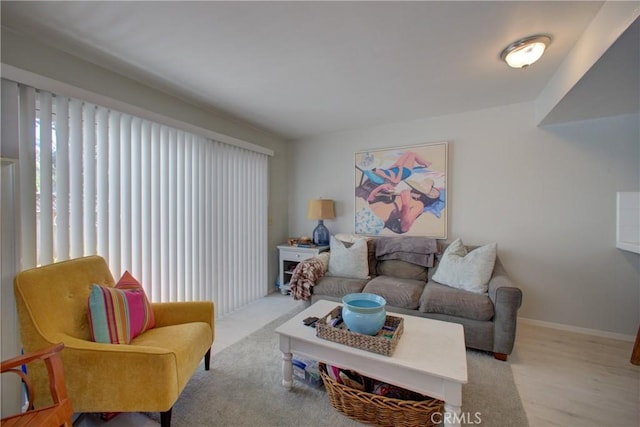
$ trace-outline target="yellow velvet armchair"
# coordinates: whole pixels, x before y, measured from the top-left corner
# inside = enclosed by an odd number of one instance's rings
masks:
[[[75,412],[160,412],[162,427],[170,425],[172,407],[203,358],[205,370],[209,370],[210,352],[214,337],[214,307],[211,301],[159,303],[151,303],[155,319],[155,327],[134,338],[130,344],[108,344],[92,342],[88,317],[88,301],[92,285],[114,286],[115,282],[105,260],[98,256],[88,256],[27,270],[16,275],[14,284],[22,344],[26,352],[33,351],[58,343],[65,343],[61,354],[64,368],[66,388]],[[48,377],[45,366],[29,366],[29,374],[35,389],[35,408],[52,404],[48,397]]]

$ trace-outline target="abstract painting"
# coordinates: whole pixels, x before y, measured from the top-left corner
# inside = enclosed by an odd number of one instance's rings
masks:
[[[447,239],[447,164],[448,142],[439,142],[420,145],[363,151],[355,154],[355,232],[359,234],[387,236],[402,235],[425,236],[441,239]]]

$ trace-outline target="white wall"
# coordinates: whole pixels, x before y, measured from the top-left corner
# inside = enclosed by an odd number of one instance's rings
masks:
[[[639,322],[640,288],[640,256],[615,249],[615,199],[617,191],[638,191],[640,187],[640,136],[638,115],[621,116],[544,128],[536,128],[533,102],[321,136],[291,143],[290,214],[290,235],[310,234],[315,224],[304,217],[308,198],[320,196],[336,200],[337,220],[325,222],[331,232],[353,232],[354,188],[354,153],[363,149],[410,145],[449,140],[449,240],[461,237],[466,244],[498,243],[499,254],[512,277],[523,290],[525,299],[519,316],[550,322],[635,336]]]
[[[189,103],[61,51],[3,29],[2,34],[1,59],[3,64],[7,64],[102,95],[172,118],[274,150],[275,154],[269,161],[269,284],[274,284],[278,273],[276,245],[286,240],[288,219],[286,206],[287,202],[286,188],[287,176],[287,143],[282,139],[235,119],[223,116],[215,112],[205,110]]]

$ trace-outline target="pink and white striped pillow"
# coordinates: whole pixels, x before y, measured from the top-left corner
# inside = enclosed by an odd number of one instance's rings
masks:
[[[125,272],[115,287],[107,287],[93,284],[89,300],[89,321],[92,339],[96,342],[118,344],[129,344],[132,339],[155,325],[155,320],[151,306],[141,285],[129,272]]]

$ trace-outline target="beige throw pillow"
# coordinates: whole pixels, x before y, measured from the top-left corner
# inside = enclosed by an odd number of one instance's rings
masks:
[[[364,239],[356,239],[352,244],[348,246],[343,242],[331,235],[330,244],[330,253],[328,270],[327,275],[349,278],[365,279],[369,278],[367,251],[367,241]]]
[[[491,277],[495,263],[497,248],[497,243],[487,244],[468,253],[461,240],[457,239],[448,246],[443,255],[433,276],[433,280],[442,284],[464,290],[477,293],[486,293],[488,289],[488,283]]]

